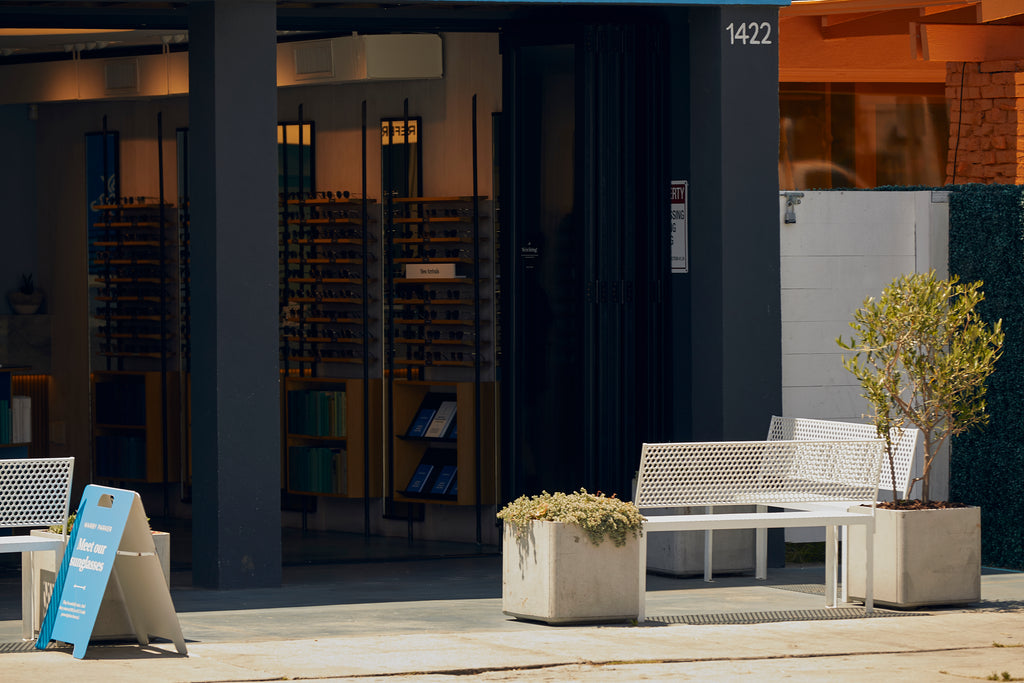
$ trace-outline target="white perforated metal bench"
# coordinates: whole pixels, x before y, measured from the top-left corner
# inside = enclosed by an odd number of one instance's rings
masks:
[[[873,424],[857,423],[822,419],[773,416],[769,427],[768,440],[868,439],[877,437],[877,430]],[[883,458],[879,478],[879,489],[892,490],[895,476],[895,492],[898,498],[905,499],[910,497],[915,458],[920,440],[920,430],[916,428],[900,428],[893,431],[893,460],[891,468],[888,456]],[[841,584],[843,601],[847,600],[848,582],[847,546],[845,535],[842,539]],[[706,545],[710,545],[710,539],[706,539]]]
[[[727,529],[756,529],[756,578],[767,579],[766,528],[803,527],[826,527],[826,602],[831,606],[837,606],[837,530],[856,523],[867,527],[865,607],[870,614],[873,607],[873,558],[872,537],[880,468],[884,452],[884,441],[880,439],[807,441],[787,440],[731,442],[643,444],[635,502],[646,519],[639,545],[641,568],[646,568],[648,532]],[[715,506],[744,506],[757,505],[755,512],[710,512],[706,514],[657,514],[668,508],[711,508]],[[645,617],[646,571],[641,570],[639,583],[640,621]],[[767,512],[767,506],[783,508],[782,512]]]
[[[0,553],[22,552],[23,581],[22,590],[23,636],[27,639],[32,639],[32,605],[31,582],[26,579],[31,570],[30,553],[42,551],[55,551],[58,567],[67,538],[67,526],[74,458],[27,458],[23,459],[0,459],[0,528],[14,529],[46,528],[55,524],[64,525],[64,534],[58,539],[27,535],[0,536]]]
[[[877,432],[874,424],[855,423],[821,419],[772,416],[767,440],[856,440],[877,438]],[[916,428],[905,428],[894,431],[893,460],[895,473],[896,491],[900,498],[908,498],[910,494],[911,482],[915,454],[918,448],[920,430]],[[892,489],[893,482],[887,456],[883,461],[880,472],[879,487],[883,489]]]
[[[767,440],[860,440],[877,438],[876,428],[871,424],[807,418],[772,416]],[[909,498],[914,460],[918,447],[920,432],[917,428],[903,428],[894,433],[893,462],[897,493],[900,498]],[[712,581],[713,531],[707,529],[704,540],[704,577],[706,581]],[[887,456],[880,467],[879,489],[892,489],[893,479]],[[845,601],[848,582],[846,578],[846,545],[842,549],[843,559],[841,565],[843,573],[843,598]]]

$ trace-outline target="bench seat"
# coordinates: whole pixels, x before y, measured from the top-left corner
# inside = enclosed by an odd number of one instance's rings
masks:
[[[871,578],[873,574],[872,538],[880,468],[884,450],[883,439],[819,441],[809,440],[644,444],[638,473],[636,503],[646,519],[640,541],[639,621],[645,618],[647,536],[649,532],[728,529],[756,529],[757,578],[766,579],[767,528],[826,527],[826,601],[831,607],[837,604],[838,533],[851,525],[863,525],[867,528],[866,557],[868,582],[864,607],[869,614],[873,610]],[[665,509],[690,508],[702,510],[705,514],[665,514]],[[715,511],[716,507],[755,505],[755,511]],[[768,512],[768,507],[783,508],[781,512]],[[710,533],[705,550],[710,554]]]

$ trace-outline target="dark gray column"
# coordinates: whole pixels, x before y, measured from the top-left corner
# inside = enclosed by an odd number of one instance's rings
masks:
[[[764,439],[771,414],[781,412],[781,345],[777,159],[778,155],[778,9],[774,7],[735,6],[690,9],[690,85],[691,123],[690,246],[693,439]]]
[[[276,91],[276,7],[272,0],[219,0],[190,4],[190,146],[192,266],[192,296],[193,580],[197,586],[226,589],[280,585],[281,574],[278,306]]]

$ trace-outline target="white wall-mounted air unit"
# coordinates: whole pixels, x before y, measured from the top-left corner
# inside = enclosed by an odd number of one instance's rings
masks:
[[[282,86],[324,82],[351,82],[373,80],[439,79],[443,77],[443,46],[441,36],[434,34],[387,34],[383,35],[356,35],[324,40],[279,44],[278,84]]]
[[[104,85],[105,93],[109,95],[118,94],[130,94],[138,92],[139,86],[139,66],[138,59],[131,59],[107,60],[104,65]]]
[[[333,60],[333,45],[331,40],[324,40],[320,41],[310,41],[296,44],[294,48],[294,71],[296,80],[312,80],[333,79],[335,74]]]

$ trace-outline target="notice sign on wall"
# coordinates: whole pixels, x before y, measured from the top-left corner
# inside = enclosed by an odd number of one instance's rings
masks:
[[[671,202],[670,206],[671,226],[671,267],[673,273],[688,273],[688,229],[687,206],[688,181],[671,181]]]

